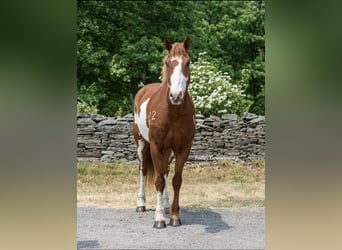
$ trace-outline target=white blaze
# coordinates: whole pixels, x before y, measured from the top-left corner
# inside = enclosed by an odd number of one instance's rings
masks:
[[[178,61],[178,65],[174,68],[173,72],[170,78],[171,82],[170,93],[171,91],[172,95],[176,96],[182,91],[183,95],[185,93],[186,89],[186,85],[188,78],[183,74],[182,69],[182,58],[180,57],[172,57],[171,61],[177,60]]]
[[[148,99],[143,102],[140,107],[140,112],[139,114],[135,113],[135,122],[137,125],[139,129],[140,134],[141,134],[146,141],[149,142],[149,140],[148,136],[149,130],[146,123],[146,108],[148,103],[150,99],[149,97]]]

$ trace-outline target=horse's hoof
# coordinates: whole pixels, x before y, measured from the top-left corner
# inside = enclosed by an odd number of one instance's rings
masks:
[[[181,220],[179,219],[172,219],[171,217],[169,225],[174,226],[178,226],[182,225]]]
[[[145,206],[139,206],[136,208],[136,212],[145,212],[146,210]]]
[[[170,208],[164,208],[165,214],[169,214],[170,212]]]
[[[162,228],[166,228],[166,226],[165,221],[155,221],[153,227],[156,228],[161,229]]]

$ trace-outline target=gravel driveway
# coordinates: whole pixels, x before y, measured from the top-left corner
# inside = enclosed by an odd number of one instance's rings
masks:
[[[181,214],[182,226],[178,227],[167,226],[167,228],[161,229],[157,229],[153,228],[154,216],[154,210],[151,209],[144,213],[136,213],[134,208],[124,209],[103,208],[91,207],[78,207],[77,238],[77,243],[78,249],[185,249],[265,249],[264,238],[265,216],[263,208],[251,209],[203,209],[181,208]]]

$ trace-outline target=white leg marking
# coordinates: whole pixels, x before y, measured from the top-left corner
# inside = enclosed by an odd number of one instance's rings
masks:
[[[145,193],[144,186],[146,177],[143,174],[142,170],[140,170],[140,184],[138,196],[137,201],[137,205],[138,207],[143,206],[145,206]]]
[[[157,193],[157,205],[155,215],[155,221],[165,221],[164,214],[163,199],[162,194],[159,190]]]
[[[169,198],[168,193],[168,177],[166,173],[164,176],[165,183],[165,187],[163,191],[163,204],[164,208],[170,208]]]
[[[141,170],[142,168],[143,155],[142,153],[144,146],[144,142],[141,138],[138,142],[138,150],[137,148],[138,157],[140,168]]]
[[[150,99],[149,97],[148,99],[143,102],[140,107],[140,114],[135,113],[135,117],[134,121],[137,125],[140,133],[147,142],[149,142],[148,133],[149,135],[149,130],[146,123],[146,111],[147,105]]]
[[[138,143],[138,156],[140,171],[140,183],[138,196],[137,201],[137,206],[145,206],[145,193],[144,186],[146,177],[144,177],[142,170],[143,155],[142,153],[144,146],[144,142],[143,140],[139,140]]]

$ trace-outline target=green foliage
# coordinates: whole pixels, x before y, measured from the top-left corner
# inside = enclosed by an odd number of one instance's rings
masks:
[[[96,108],[98,113],[111,116],[118,115],[125,115],[133,110],[132,100],[140,85],[157,82],[160,75],[162,59],[166,52],[163,47],[162,40],[165,36],[174,41],[181,41],[186,36],[190,36],[191,40],[190,56],[193,62],[197,61],[200,52],[206,51],[208,60],[221,72],[227,72],[231,78],[229,82],[237,83],[244,82],[246,86],[244,92],[253,103],[251,109],[259,113],[264,113],[263,108],[264,97],[263,93],[264,85],[264,27],[265,5],[264,1],[128,1],[78,1],[77,19],[77,84],[79,91],[82,86],[89,87],[92,83],[96,83],[98,92],[94,92],[98,101],[95,106],[79,97],[78,107],[84,110]]]
[[[102,113],[107,116],[112,116],[121,117],[125,115],[126,114],[133,113],[133,98],[132,96],[130,97],[125,97],[119,98],[119,97],[115,99],[109,100],[106,102],[106,106],[103,108]]]
[[[82,100],[78,100],[77,103],[77,114],[96,114],[98,111],[96,107],[91,105],[90,105],[84,101]]]
[[[214,115],[220,115],[228,113],[232,113],[241,115],[242,113],[247,111],[250,104],[246,97],[246,94],[244,93],[245,85],[243,84],[240,85],[232,83],[231,78],[228,73],[219,71],[215,65],[204,58],[207,53],[200,53],[198,61],[191,65],[191,83],[189,89],[190,94],[195,104],[196,112],[207,116],[211,114]]]
[[[254,100],[254,101],[249,110],[249,112],[261,115],[265,115],[265,98],[264,89],[262,89],[262,91],[258,93],[257,97]]]
[[[105,98],[106,96],[104,92],[99,89],[95,83],[93,83],[89,86],[81,85],[79,88],[78,92],[77,109],[77,113],[85,113],[94,114],[98,113],[98,107],[100,100]]]
[[[200,24],[196,26],[196,31],[201,40],[202,51],[207,51],[211,58],[218,66],[222,72],[228,72],[231,77],[233,82],[244,81],[247,85],[245,91],[251,101],[255,102],[258,96],[258,102],[261,103],[262,96],[258,94],[262,91],[264,84],[264,53],[265,49],[264,40],[264,27],[265,5],[265,1],[212,1],[202,5],[202,13]],[[248,72],[248,77],[245,76]]]

